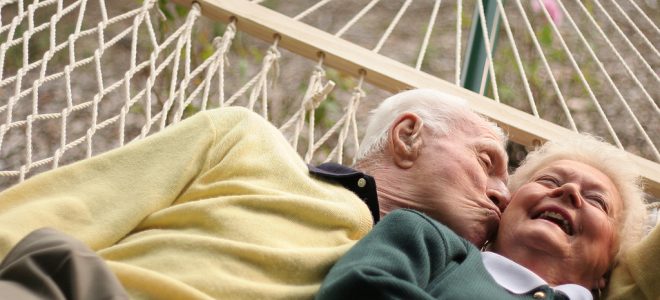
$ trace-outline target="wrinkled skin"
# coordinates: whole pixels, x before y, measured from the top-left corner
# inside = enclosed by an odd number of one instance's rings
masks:
[[[603,276],[612,263],[617,243],[616,235],[619,216],[623,208],[621,197],[614,183],[604,174],[597,169],[584,163],[568,160],[560,160],[551,163],[538,171],[512,195],[510,204],[502,217],[494,251],[499,253],[527,267],[542,277],[551,284],[577,283],[589,289],[602,287],[606,284]],[[565,224],[552,218],[543,216],[544,212],[550,211],[566,220]]]
[[[410,114],[397,119],[390,132],[390,142],[388,150],[399,168],[398,172],[385,172],[396,176],[378,178],[379,198],[383,198],[381,202],[381,215],[397,208],[409,208],[421,211],[451,228],[457,233],[479,247],[496,233],[501,214],[509,201],[509,194],[506,184],[508,178],[506,153],[497,135],[486,126],[470,126],[443,136],[435,135],[432,130],[420,125],[417,116]]]

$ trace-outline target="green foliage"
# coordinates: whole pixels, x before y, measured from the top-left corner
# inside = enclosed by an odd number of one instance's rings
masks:
[[[546,24],[541,28],[541,30],[538,35],[539,43],[540,41],[541,46],[545,48],[549,48],[552,46],[553,38],[553,32],[551,26],[552,25]]]
[[[18,44],[7,49],[5,53],[5,71],[10,69],[12,73],[23,65],[23,57],[22,44]],[[24,29],[22,25],[16,26],[16,32],[15,36],[21,36]]]
[[[539,87],[543,85],[543,81],[540,76],[540,68],[541,64],[539,61],[535,60],[529,61],[523,62],[523,65],[526,70],[527,76],[530,83],[530,85],[534,86]]]
[[[202,60],[205,60],[212,56],[216,49],[213,47],[211,43],[208,43],[202,46],[202,48],[203,48],[200,54],[200,57],[198,57]]]
[[[189,105],[184,108],[183,118],[186,118],[193,115],[201,110],[200,108],[194,105]]]
[[[226,27],[227,26],[222,23],[218,22],[214,22],[213,25],[213,36],[222,36],[226,28]]]
[[[28,55],[28,63],[32,63],[45,57],[45,53],[50,49],[50,31],[41,31],[32,35],[27,39]],[[24,57],[23,53],[25,38],[22,42],[8,48],[5,53],[4,68],[4,74],[14,74],[20,68],[24,67],[23,63]],[[22,22],[15,29],[12,40],[23,37],[27,29],[27,21]],[[49,61],[68,61],[68,47],[53,54],[55,55]],[[59,33],[64,32],[72,32],[75,25],[71,23],[61,22],[58,25]],[[8,32],[4,32],[1,38],[3,41],[8,39]],[[61,43],[64,38],[56,39],[56,43]],[[78,48],[76,52],[80,55],[81,50]]]
[[[267,0],[263,2],[262,1],[261,5],[266,7],[272,9],[276,7],[277,7],[278,1],[274,0]]]
[[[589,14],[594,15],[594,4],[592,0],[585,0],[584,3],[585,8],[586,8],[589,13]]]
[[[178,17],[183,18],[185,18],[187,15],[190,9],[184,6],[183,6],[176,4],[174,5],[174,9]]]
[[[334,81],[336,84],[335,90],[336,89],[338,88],[344,91],[347,91],[351,89],[356,86],[355,78],[346,74],[337,72],[337,71],[333,69],[330,69],[326,70],[326,77],[330,80]]]
[[[464,9],[462,10],[461,21],[461,28],[464,30],[468,30],[471,28],[472,24],[473,13],[468,10]]]
[[[568,56],[565,51],[561,48],[555,48],[548,52],[547,55],[548,56],[550,61],[563,62],[567,62],[568,60]]]
[[[509,105],[510,105],[517,96],[516,93],[511,86],[506,83],[498,85],[500,99],[502,103]]]
[[[173,21],[177,19],[185,18],[190,10],[189,8],[178,4],[175,4],[168,0],[159,0],[157,6],[163,13],[168,21]]]
[[[167,20],[173,20],[174,18],[174,16],[170,11],[167,6],[168,2],[167,0],[159,0],[158,3],[158,7],[162,13],[163,13]]]
[[[251,47],[247,48],[248,51],[253,60],[258,61],[262,61],[264,56],[264,52],[259,49],[255,47]]]
[[[320,104],[316,111],[316,123],[323,127],[328,128],[332,127],[335,124],[336,120],[335,116],[341,112],[342,107],[337,101],[335,97],[331,93],[327,99]]]
[[[145,105],[140,102],[136,102],[129,108],[129,112],[130,114],[139,115],[143,115],[145,114],[145,110],[144,106]]]
[[[165,37],[166,33],[170,32],[176,28],[176,22],[185,19],[190,9],[187,7],[173,3],[168,0],[159,0],[157,4],[159,9],[165,17],[166,19],[158,18],[158,30],[161,38]]]
[[[249,65],[246,59],[239,59],[238,61],[239,71],[239,75],[242,83],[248,75],[247,72]]]
[[[245,40],[246,38],[244,33],[237,32],[235,37],[232,43],[232,51],[236,56],[232,63],[233,64],[238,66],[238,74],[232,74],[239,76],[239,81],[244,82],[248,77],[253,75],[249,74],[250,66],[250,61],[254,59],[260,62],[264,55],[263,50],[254,46],[248,44]]]

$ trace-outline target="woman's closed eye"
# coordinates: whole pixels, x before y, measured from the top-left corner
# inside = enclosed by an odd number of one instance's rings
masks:
[[[558,187],[562,184],[561,183],[557,178],[550,176],[543,176],[536,179],[536,183],[537,182],[544,185],[548,187]]]
[[[601,195],[586,195],[584,198],[592,205],[608,214],[609,208],[607,204],[607,203]]]

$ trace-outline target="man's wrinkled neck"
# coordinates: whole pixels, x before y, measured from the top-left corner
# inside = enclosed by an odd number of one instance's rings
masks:
[[[373,176],[376,182],[379,206],[379,210],[381,217],[394,210],[402,208],[407,208],[411,209],[422,210],[418,203],[420,201],[415,201],[410,190],[411,184],[405,181],[406,176],[402,176],[401,171],[397,166],[391,163],[387,163],[388,158],[384,156],[379,156],[359,161],[352,167],[371,176]]]

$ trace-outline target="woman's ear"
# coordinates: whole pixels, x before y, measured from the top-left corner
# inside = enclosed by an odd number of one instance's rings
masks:
[[[398,116],[391,125],[388,136],[388,144],[394,163],[401,168],[406,169],[412,167],[418,157],[423,144],[422,135],[423,121],[419,116],[413,113],[407,112]]]

